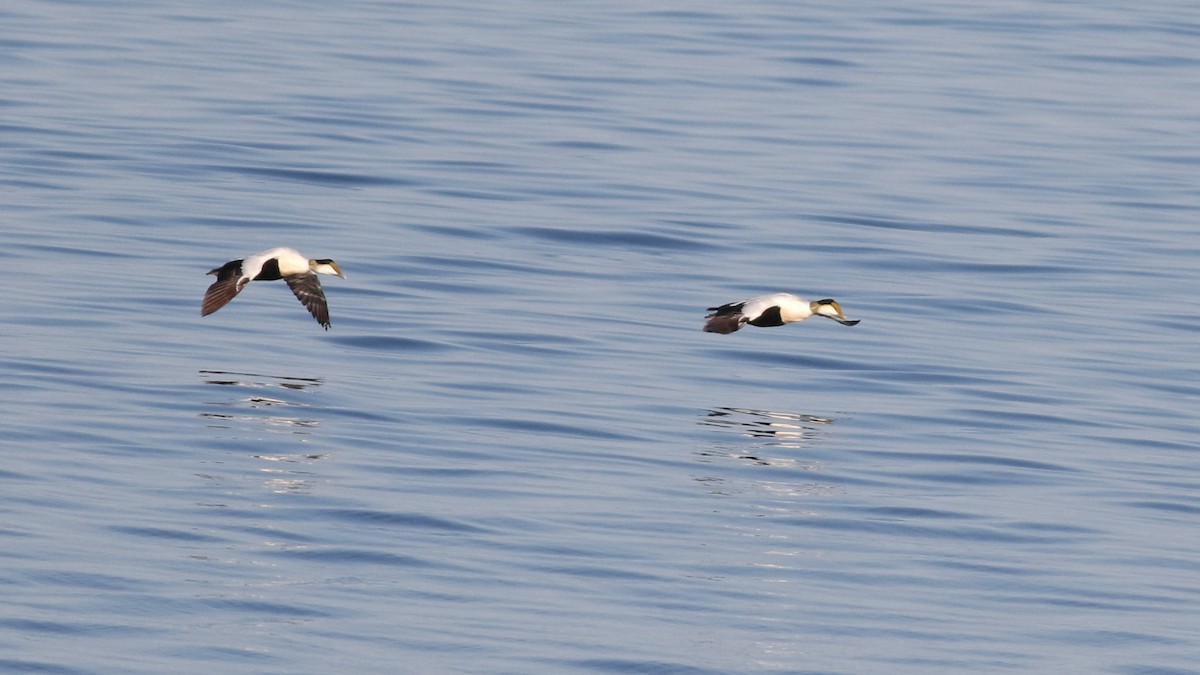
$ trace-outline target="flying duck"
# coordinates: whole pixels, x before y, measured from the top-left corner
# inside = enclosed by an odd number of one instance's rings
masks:
[[[757,296],[741,301],[708,308],[712,313],[706,316],[705,331],[723,334],[735,332],[745,324],[761,327],[772,327],[800,321],[814,315],[828,317],[844,325],[851,326],[858,324],[859,320],[847,320],[838,303],[832,299],[824,299],[810,302],[790,293],[776,293]]]
[[[328,274],[346,278],[337,263],[330,259],[308,259],[292,248],[278,247],[240,259],[231,261],[207,273],[218,278],[207,290],[202,303],[201,315],[206,316],[227,305],[251,280],[264,281],[283,279],[297,298],[326,330],[331,326],[326,299],[317,275]]]

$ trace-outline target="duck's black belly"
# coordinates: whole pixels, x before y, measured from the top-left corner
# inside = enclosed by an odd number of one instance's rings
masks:
[[[259,274],[254,277],[254,280],[278,280],[283,278],[279,270],[278,258],[271,258],[265,262]]]
[[[747,322],[755,327],[772,327],[785,325],[781,317],[781,311],[779,306],[774,306],[767,308],[762,314]]]

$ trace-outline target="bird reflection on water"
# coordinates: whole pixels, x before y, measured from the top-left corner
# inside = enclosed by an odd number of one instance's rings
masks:
[[[287,389],[300,390],[321,385],[324,381],[319,378],[309,378],[289,376],[272,376],[249,373],[241,373],[200,369],[199,374],[206,379],[204,383],[208,384],[247,387],[269,387],[276,386]]]
[[[276,377],[268,375],[258,375],[247,372],[229,372],[218,370],[201,370],[200,377],[205,377],[204,384],[216,384],[223,387],[234,387],[250,389],[263,389],[274,388],[291,390],[297,392],[319,386],[323,382],[313,377]],[[239,412],[201,412],[200,417],[218,420],[240,420],[269,425],[295,426],[294,428],[311,428],[318,425],[318,420],[262,413],[250,414]],[[256,395],[232,401],[210,402],[209,405],[236,408],[247,407],[257,411],[261,408],[284,407],[309,407],[299,401],[292,401],[272,396]],[[213,426],[228,426],[219,424]]]
[[[263,485],[272,492],[285,493],[306,492],[312,489],[311,471],[301,468],[329,455],[306,448],[300,452],[289,452],[285,445],[291,442],[306,444],[312,443],[321,420],[287,413],[301,409],[310,409],[310,404],[293,399],[297,392],[305,392],[321,385],[322,379],[286,376],[281,377],[258,374],[208,370],[199,370],[205,384],[244,389],[269,390],[272,395],[259,393],[244,397],[239,390],[227,400],[207,402],[215,409],[198,413],[210,429],[229,430],[233,435],[224,439],[238,444],[251,441],[249,456],[262,462],[270,462],[257,469],[272,475]],[[264,446],[264,438],[258,435],[264,430],[270,433],[286,435]]]
[[[835,419],[791,412],[780,412],[731,407],[721,407],[709,411],[706,417],[700,420],[700,424],[731,429],[747,436],[757,438],[792,439],[798,442],[814,439],[824,433],[823,426],[832,424]]]
[[[727,496],[750,490],[759,495],[769,495],[774,499],[790,499],[830,494],[839,491],[838,486],[813,479],[827,468],[813,448],[827,439],[835,419],[801,413],[772,411],[733,407],[721,407],[706,411],[698,421],[699,425],[730,433],[696,453],[706,463],[715,463],[720,460],[747,462],[756,467],[770,467],[771,474],[745,474],[720,470],[708,475],[693,477],[713,495]],[[796,450],[809,450],[801,454]]]
[[[735,407],[720,407],[710,410],[699,420],[699,424],[733,432],[745,438],[756,439],[748,448],[741,444],[735,450],[722,451],[715,448],[698,453],[706,457],[727,457],[746,460],[765,465],[789,464],[796,465],[796,459],[780,459],[766,457],[764,450],[796,449],[809,447],[824,437],[828,432],[827,427],[835,422],[833,418],[815,416],[802,413],[770,411]],[[720,446],[729,446],[727,442]]]

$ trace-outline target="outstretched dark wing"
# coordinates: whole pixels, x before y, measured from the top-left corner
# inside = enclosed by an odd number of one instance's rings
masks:
[[[244,288],[245,282],[239,283],[242,272],[242,260],[235,260],[227,263],[222,267],[211,270],[208,274],[216,275],[217,279],[206,291],[202,304],[202,316],[213,313],[227,304]]]
[[[740,313],[719,315],[717,314],[710,315],[704,327],[704,331],[722,334],[728,334],[737,331],[746,321],[746,317]]]
[[[741,313],[746,301],[741,301],[708,308],[712,313],[706,316],[708,320],[704,327],[704,331],[724,334],[735,332],[746,322],[746,317]]]
[[[304,305],[315,319],[328,331],[331,324],[326,299],[320,282],[316,274],[312,272],[302,274],[283,277],[290,288],[299,301]]]

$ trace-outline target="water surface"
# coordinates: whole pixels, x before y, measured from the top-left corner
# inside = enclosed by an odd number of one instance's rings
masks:
[[[161,5],[130,2],[104,7],[21,1],[3,9],[3,248],[7,260],[0,401],[4,411],[0,670],[48,673],[277,672],[582,672],[727,673],[1196,672],[1200,573],[1198,432],[1197,118],[1187,96],[1199,74],[1196,12],[1184,4],[807,6],[762,2],[653,7],[638,3]],[[339,261],[349,279],[324,278],[334,326],[325,333],[279,283],[254,284],[218,314],[198,316],[209,268],[277,244]],[[858,327],[824,321],[717,336],[700,331],[705,307],[777,289],[839,300]]]

